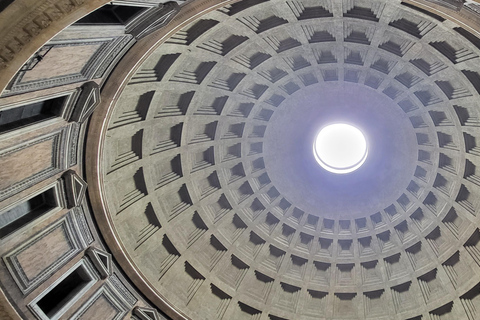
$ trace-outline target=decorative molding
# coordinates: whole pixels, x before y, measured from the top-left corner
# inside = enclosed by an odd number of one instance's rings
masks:
[[[63,98],[64,100],[61,110],[57,115],[57,117],[50,118],[45,120],[32,123],[12,130],[1,134],[3,136],[12,135],[19,136],[29,132],[37,130],[41,127],[47,126],[49,125],[45,123],[59,122],[58,121],[68,120],[73,110],[74,104],[76,103],[80,89],[78,88],[72,90],[57,92],[53,94],[38,96],[31,99],[24,100],[6,104],[0,106],[0,111],[4,110],[11,109],[33,104],[56,99]],[[76,158],[74,165],[76,164]]]
[[[88,65],[84,68],[92,69],[92,74],[89,78],[99,78],[107,76],[108,69],[112,69],[123,55],[136,41],[132,35],[127,34],[123,36],[116,38],[109,43],[109,45],[102,49],[102,51],[99,50],[95,55],[95,59],[90,60],[89,63],[92,62],[92,65]]]
[[[55,48],[77,46],[100,45],[98,49],[93,53],[83,67],[80,72],[62,75],[49,78],[40,79],[24,82],[22,82],[24,75],[35,68],[35,64],[31,61],[37,59],[35,55],[29,59],[19,72],[15,76],[8,86],[4,96],[9,96],[15,94],[49,88],[89,80],[89,79],[101,77],[114,58],[132,38],[131,34],[125,36],[95,40],[88,39],[84,42],[75,40],[59,43],[51,43],[47,46],[49,51],[44,55],[46,56],[50,53],[54,52]],[[44,46],[37,52],[44,50]],[[34,66],[30,68],[25,67],[30,65]]]
[[[79,150],[78,149],[79,140],[81,125],[77,123],[72,123],[70,133],[68,137],[68,142],[66,143],[68,150],[68,156],[67,154],[68,160],[67,158],[68,167],[72,167],[76,165],[78,161],[77,156]]]
[[[46,320],[57,320],[87,292],[90,290],[99,279],[95,269],[87,259],[81,259],[72,267],[59,278],[32,301],[26,306],[30,309],[37,319]],[[59,310],[55,310],[54,315],[46,315],[38,305],[38,302],[72,273],[81,267],[85,278],[88,276],[89,279],[84,279],[84,283],[79,291],[73,291],[71,296],[66,297],[67,300]]]
[[[89,298],[87,302],[82,305],[79,309],[70,319],[74,320],[81,319],[84,315],[89,309],[93,305],[101,298],[103,297],[105,302],[107,302],[112,308],[116,309],[117,313],[111,320],[118,320],[123,319],[130,309],[130,306],[119,296],[114,287],[112,287],[107,281],[102,287]]]
[[[84,199],[87,187],[87,183],[79,176],[72,170],[68,170],[70,171],[65,172],[62,177],[65,182],[65,189],[67,197],[67,205],[69,209],[75,207],[80,206]]]
[[[53,140],[51,156],[51,166],[36,173],[31,176],[8,187],[0,191],[0,202],[7,198],[34,185],[43,180],[55,175],[65,169],[64,148],[65,150],[65,140],[68,133],[68,127],[65,127],[60,130],[54,132],[47,135],[41,136],[27,142],[2,151],[0,151],[0,159],[4,157],[49,140]]]
[[[161,319],[158,313],[155,309],[136,306],[133,310],[133,314],[141,320],[161,320]]]
[[[80,239],[74,224],[73,218],[71,214],[67,214],[67,215],[22,245],[5,255],[3,259],[9,271],[22,293],[27,294],[31,292],[80,252],[82,251],[82,247]],[[60,228],[64,233],[70,246],[69,250],[63,253],[63,255],[53,262],[45,269],[32,279],[29,279],[24,270],[21,264],[18,260],[18,256],[41,240],[47,237]]]
[[[113,273],[108,279],[108,281],[128,304],[132,307],[136,304],[138,300],[125,286],[115,273]]]
[[[105,279],[113,274],[112,255],[102,250],[93,247],[89,247],[86,251],[87,256],[91,259],[94,265],[97,269],[103,279]]]
[[[74,107],[70,120],[75,122],[82,123],[93,113],[95,109],[101,101],[100,96],[100,90],[98,84],[92,81],[83,84],[80,89],[81,91],[77,100]]]
[[[33,104],[38,102],[45,101],[61,97],[65,97],[65,102],[62,108],[61,117],[68,119],[70,113],[73,106],[76,102],[78,94],[79,89],[74,89],[66,91],[58,92],[53,94],[37,96],[33,98],[20,101],[17,101],[13,103],[2,104],[0,107],[0,110],[13,108],[29,104]]]
[[[148,12],[143,15],[141,21],[136,22],[132,23],[132,26],[127,28],[127,32],[131,34],[138,40],[159,29],[167,25],[180,10],[179,5],[175,2],[166,2],[168,3],[161,4],[157,7],[148,11]]]
[[[33,69],[45,56],[51,49],[53,47],[50,45],[45,45],[32,56],[23,66],[20,70],[21,71],[28,71]]]
[[[33,41],[36,37],[40,38],[41,33],[53,23],[71,14],[86,2],[86,0],[58,0],[56,1],[45,1],[31,12],[23,19],[19,21],[17,25],[13,26],[3,38],[0,47],[0,70],[8,67],[11,62],[19,52],[21,52],[24,46]]]
[[[89,226],[86,219],[84,211],[85,210],[84,206],[80,206],[78,207],[74,207],[72,210],[72,214],[77,230],[79,231],[80,239],[83,248],[87,247],[94,242],[94,239]]]

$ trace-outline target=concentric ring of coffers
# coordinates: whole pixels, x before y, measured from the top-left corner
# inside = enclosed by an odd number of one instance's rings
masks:
[[[478,133],[479,53],[477,46],[448,25],[396,3],[360,1],[336,3],[320,2],[242,1],[210,13],[181,30],[156,50],[130,81],[114,111],[109,126],[103,163],[106,198],[118,236],[144,276],[171,304],[192,318],[254,318],[266,312],[273,319],[296,319],[301,317],[344,318],[393,317],[398,314],[412,319],[427,313],[440,317],[453,310],[462,315],[479,281],[464,275],[479,273],[478,195],[480,186],[476,168],[479,163]],[[329,212],[301,210],[302,204],[281,192],[282,186],[272,182],[265,158],[265,141],[276,115],[292,97],[300,96],[310,87],[320,88],[330,83],[343,83],[384,95],[401,112],[417,142],[412,172],[391,172],[385,179],[397,174],[408,175],[408,183],[399,187],[394,201],[375,212],[366,212],[348,219],[348,212],[339,212],[339,219]],[[332,314],[324,314],[327,305],[332,306]]]

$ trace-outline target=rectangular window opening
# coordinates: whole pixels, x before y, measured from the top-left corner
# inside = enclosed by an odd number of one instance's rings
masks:
[[[148,9],[144,7],[131,6],[117,5],[108,4],[92,12],[75,23],[77,25],[102,24],[125,25],[142,12]]]
[[[49,119],[61,116],[61,113],[67,97],[65,96],[29,104],[5,110],[0,110],[0,134],[27,126]]]
[[[88,260],[83,259],[78,262],[48,288],[43,292],[28,305],[34,313],[38,319],[45,320],[58,320],[70,308],[89,290],[90,290],[99,279],[93,266]]]
[[[27,200],[7,211],[0,214],[0,239],[5,237],[27,224],[55,208],[58,206],[56,198],[55,188],[52,188]]]
[[[83,265],[81,265],[74,270],[37,302],[37,305],[49,319],[53,318],[56,314],[74,298],[92,281],[92,278]]]

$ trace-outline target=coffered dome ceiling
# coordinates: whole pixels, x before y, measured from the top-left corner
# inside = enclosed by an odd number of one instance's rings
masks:
[[[206,14],[167,39],[140,66],[110,110],[99,138],[101,143],[98,157],[100,192],[111,236],[108,240],[120,248],[116,254],[123,267],[136,274],[134,281],[150,298],[154,293],[162,302],[162,308],[175,318],[204,319],[391,319],[450,318],[474,306],[468,294],[478,289],[478,269],[471,266],[480,264],[480,238],[478,212],[480,197],[480,133],[479,129],[480,43],[472,34],[438,16],[422,13],[396,1],[266,1],[244,0]],[[359,170],[345,176],[327,173],[315,161],[312,151],[313,138],[321,127],[334,122],[345,122],[360,127],[369,141],[369,158]]]

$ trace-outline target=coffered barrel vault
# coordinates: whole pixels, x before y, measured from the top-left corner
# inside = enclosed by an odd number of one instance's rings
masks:
[[[246,0],[235,2],[192,1],[182,4],[162,4],[155,0],[115,1],[87,15],[44,44],[11,79],[0,100],[0,237],[4,266],[0,268],[2,310],[11,318],[54,319],[101,317],[107,319],[347,319],[478,319],[480,298],[480,130],[480,27],[479,6],[472,2],[441,1],[299,0]],[[321,127],[339,121],[360,127],[370,145],[367,162],[353,174],[333,175],[317,165],[312,150],[313,139]],[[68,298],[54,302],[51,298],[71,282]],[[9,73],[16,62],[0,54]],[[95,4],[74,0],[79,7]]]

